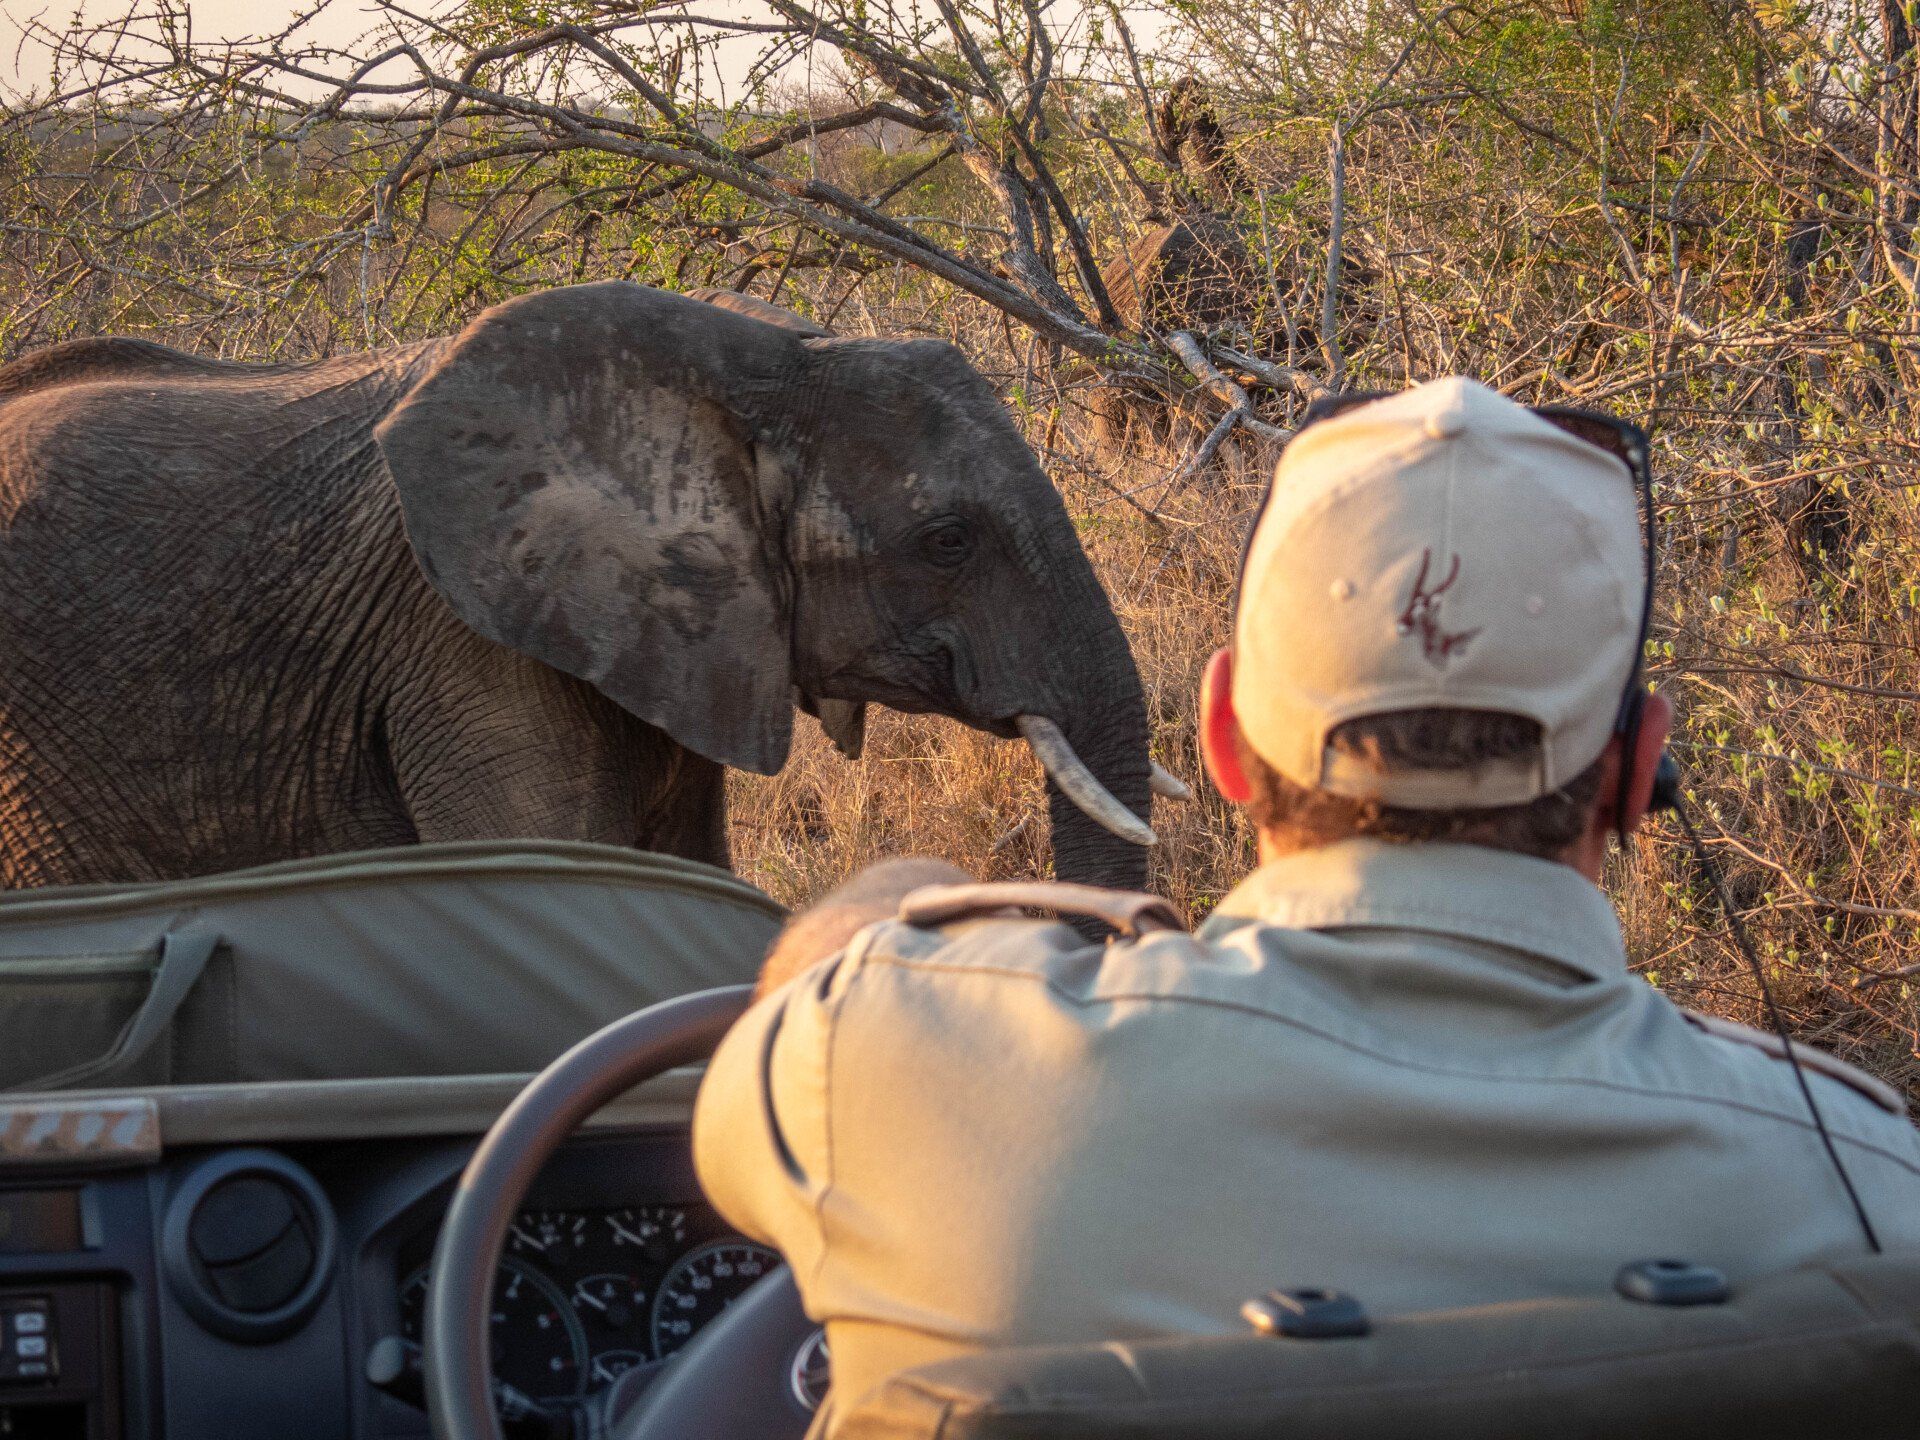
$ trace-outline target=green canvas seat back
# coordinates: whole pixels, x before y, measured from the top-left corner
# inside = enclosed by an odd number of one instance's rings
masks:
[[[1612,1296],[1530,1302],[1377,1319],[1371,1336],[1342,1339],[1282,1339],[1253,1335],[1010,1350],[935,1364],[899,1375],[839,1414],[827,1440],[1348,1440],[1692,1440],[1725,1434],[1747,1440],[1806,1440],[1814,1435],[1883,1440],[1920,1435],[1920,1253],[1909,1252],[1808,1267],[1739,1286],[1726,1304],[1668,1308]]]
[[[752,979],[784,916],[780,906],[750,885],[710,866],[615,847],[529,841],[433,845],[322,857],[177,882],[0,893],[0,1089],[532,1072],[603,1024],[665,998]]]

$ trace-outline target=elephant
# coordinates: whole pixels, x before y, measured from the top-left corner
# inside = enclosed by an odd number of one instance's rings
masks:
[[[1101,281],[1123,326],[1137,334],[1186,329],[1207,333],[1242,325],[1260,308],[1262,288],[1257,267],[1230,212],[1251,184],[1232,153],[1204,82],[1186,76],[1172,84],[1156,111],[1154,132],[1171,179],[1155,183],[1141,181],[1152,226],[1102,266]],[[1193,443],[1209,429],[1213,417],[1204,409],[1170,397],[1156,387],[1128,381],[1108,382],[1094,388],[1088,403],[1095,441],[1112,454],[1128,453],[1140,440],[1156,445]]]
[[[795,706],[820,714],[843,747],[857,752],[865,705],[940,713],[999,736],[1025,738],[1045,765],[1057,876],[1124,887],[1144,882],[1151,770],[1144,694],[1127,641],[1058,494],[986,381],[946,342],[840,339],[628,282],[537,290],[486,309],[454,335],[313,363],[266,366],[203,358],[128,338],[65,342],[0,367],[0,888],[172,879],[321,853],[451,839],[534,837],[618,843],[726,865],[725,767],[774,774],[788,756]]]
[[[1263,277],[1239,218],[1258,188],[1233,153],[1205,81],[1189,75],[1173,82],[1157,110],[1153,127],[1170,180],[1151,184],[1140,180],[1153,226],[1104,265],[1101,278],[1120,320],[1131,332],[1149,334],[1182,330],[1219,335],[1257,354],[1290,336],[1292,349],[1311,353],[1321,343],[1309,278],[1323,274],[1326,231],[1304,215],[1305,234],[1275,267],[1292,278],[1283,299]],[[1137,380],[1119,380],[1096,387],[1087,401],[1095,441],[1110,454],[1126,453],[1142,442],[1185,449],[1198,443],[1218,417],[1214,409]],[[1376,282],[1377,272],[1356,250],[1365,242],[1349,234],[1338,317],[1343,332],[1366,322],[1368,307],[1362,297]],[[1255,396],[1263,389],[1258,377],[1240,377]]]
[[[1102,279],[1118,315],[1132,332],[1147,333],[1187,329],[1205,334],[1228,327],[1253,311],[1254,264],[1236,229],[1221,217],[1197,212],[1152,228],[1106,265]],[[1168,396],[1159,388],[1127,380],[1106,382],[1093,391],[1088,406],[1099,447],[1114,455],[1127,454],[1142,444],[1188,447],[1204,436],[1216,417],[1205,404]]]
[[[1118,316],[1133,331],[1189,329],[1207,332],[1245,322],[1261,287],[1255,263],[1230,213],[1252,186],[1231,150],[1205,84],[1191,76],[1175,81],[1157,109],[1156,124],[1167,164],[1179,179],[1156,188],[1151,218],[1159,222],[1103,268],[1102,278]]]
[[[1247,315],[1256,282],[1253,261],[1236,229],[1218,216],[1196,213],[1154,227],[1107,265],[1102,278],[1122,322],[1134,331],[1192,329],[1205,333],[1232,325]]]

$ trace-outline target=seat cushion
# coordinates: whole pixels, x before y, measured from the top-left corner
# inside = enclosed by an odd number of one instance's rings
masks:
[[[944,1362],[899,1375],[838,1413],[831,1440],[1255,1440],[1467,1440],[1578,1440],[1578,1436],[1668,1440],[1726,1434],[1749,1440],[1830,1435],[1862,1440],[1920,1435],[1920,1253],[1910,1252],[1807,1267],[1740,1286],[1725,1304],[1675,1308],[1606,1297],[1554,1299],[1378,1318],[1369,1337],[1325,1340],[1233,1336],[1008,1350]]]

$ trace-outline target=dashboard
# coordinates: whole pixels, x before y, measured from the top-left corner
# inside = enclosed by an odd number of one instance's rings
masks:
[[[777,1253],[733,1233],[710,1206],[697,1203],[523,1211],[511,1228],[495,1286],[492,1314],[496,1379],[541,1405],[590,1398],[630,1370],[655,1371],[752,1285],[780,1264]],[[403,1247],[397,1277],[402,1336],[417,1342],[421,1337],[433,1236],[425,1232]]]
[[[630,1370],[641,1370],[641,1387],[748,1287],[781,1264],[777,1254],[736,1234],[703,1198],[693,1173],[688,1133],[683,1127],[578,1137],[559,1152],[537,1178],[503,1248],[489,1315],[495,1378],[506,1407],[560,1416],[576,1414]],[[360,1291],[358,1348],[364,1353],[388,1335],[419,1342],[435,1243],[455,1176],[472,1148],[464,1143],[440,1162],[453,1164],[423,1186],[441,1148],[410,1152],[400,1169],[358,1195],[344,1177],[333,1183],[348,1199],[341,1218],[358,1217]],[[413,1436],[425,1428],[416,1402],[375,1394],[376,1436]],[[316,1173],[328,1184],[330,1162],[315,1156]]]
[[[419,1391],[380,1373],[375,1355],[418,1344],[435,1242],[456,1181],[486,1125],[518,1086],[438,1082],[331,1090],[314,1087],[265,1096],[233,1095],[92,1098],[0,1097],[0,1435],[21,1440],[175,1440],[220,1435],[262,1440],[420,1440],[429,1430]],[[531,1186],[501,1256],[489,1319],[503,1414],[539,1413],[564,1421],[539,1433],[581,1433],[594,1400],[624,1376],[623,1396],[644,1385],[739,1296],[780,1264],[777,1254],[734,1233],[699,1193],[686,1127],[696,1075],[679,1071],[607,1110],[556,1154]],[[45,1137],[81,1137],[71,1155],[47,1144]]]

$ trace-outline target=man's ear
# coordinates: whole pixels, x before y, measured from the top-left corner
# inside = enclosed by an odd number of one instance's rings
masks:
[[[1239,729],[1231,698],[1233,656],[1230,648],[1221,648],[1211,658],[1204,673],[1200,696],[1199,744],[1206,769],[1215,787],[1224,798],[1235,804],[1245,804],[1252,798],[1253,788],[1241,763]]]

